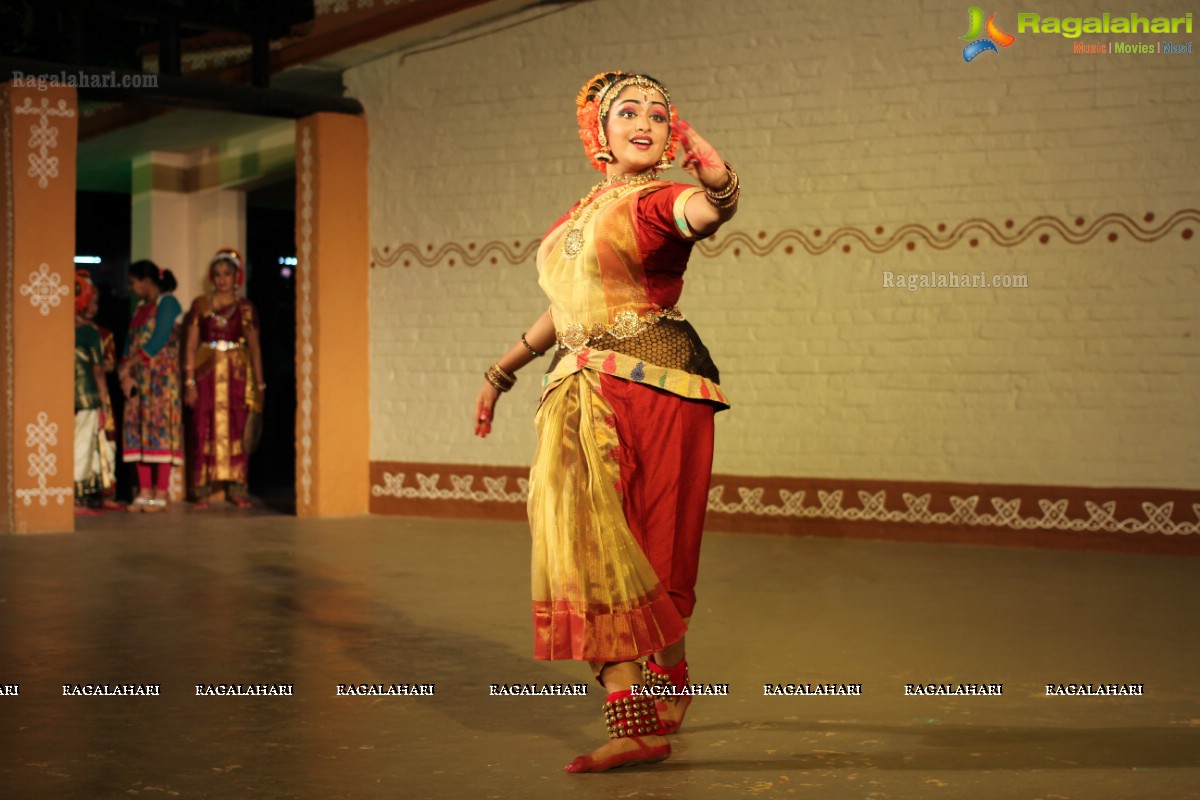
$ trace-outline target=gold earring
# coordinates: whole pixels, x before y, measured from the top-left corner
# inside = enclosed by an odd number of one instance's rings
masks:
[[[596,160],[602,163],[612,163],[614,160],[614,155],[606,149],[605,149],[598,152],[595,156]]]

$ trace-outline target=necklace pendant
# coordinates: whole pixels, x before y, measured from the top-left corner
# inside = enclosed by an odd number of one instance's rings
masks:
[[[577,255],[583,250],[584,238],[581,230],[572,227],[567,233],[564,239],[563,248],[564,254],[569,257],[573,257]]]

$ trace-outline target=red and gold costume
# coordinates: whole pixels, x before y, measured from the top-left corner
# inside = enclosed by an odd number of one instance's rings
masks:
[[[211,493],[213,481],[231,483],[236,492],[244,494],[247,477],[248,457],[244,447],[246,425],[250,414],[262,409],[248,343],[249,332],[259,326],[251,301],[241,298],[226,307],[215,308],[210,297],[199,297],[193,303],[188,316],[188,324],[198,330],[199,342],[195,355],[196,398],[190,430],[189,447],[192,458],[192,482],[198,496],[204,497]]]
[[[577,659],[599,663],[635,660],[682,639],[695,603],[694,587],[712,462],[713,414],[728,405],[707,350],[676,304],[682,291],[682,277],[695,239],[683,215],[684,204],[699,188],[658,180],[646,180],[648,175],[615,184],[589,198],[557,223],[545,237],[538,252],[539,283],[549,298],[559,346],[543,382],[544,390],[537,416],[538,446],[531,472],[529,514],[533,536],[533,608],[536,658]]]

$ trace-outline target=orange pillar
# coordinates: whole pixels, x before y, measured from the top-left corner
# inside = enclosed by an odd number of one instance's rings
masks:
[[[0,463],[3,485],[0,494],[0,530],[21,533],[73,530],[73,409],[75,186],[77,127],[77,92],[70,87],[27,88],[10,83],[0,84],[0,173],[0,245],[3,249],[3,333],[0,340]]]
[[[315,114],[298,122],[296,141],[297,200],[296,228],[297,246],[297,481],[297,515],[311,517],[346,516],[369,512],[369,318],[368,301],[369,255],[367,192],[368,139],[365,119],[337,114]]]

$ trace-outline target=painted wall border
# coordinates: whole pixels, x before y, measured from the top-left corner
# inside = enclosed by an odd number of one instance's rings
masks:
[[[1151,488],[1047,486],[910,481],[742,476],[714,475],[709,495],[708,529],[722,531],[1121,551],[1200,554],[1200,490]],[[437,517],[524,520],[529,470],[525,467],[397,462],[371,462],[371,513]]]
[[[1200,209],[1186,208],[1175,211],[1159,223],[1155,211],[1144,212],[1138,219],[1124,212],[1108,212],[1090,220],[1080,215],[1068,220],[1051,215],[1038,215],[1018,226],[1014,217],[998,223],[984,218],[969,218],[954,225],[909,222],[889,228],[881,225],[859,227],[844,226],[833,229],[787,229],[773,233],[763,230],[752,233],[737,230],[700,241],[695,250],[707,258],[727,255],[764,257],[780,252],[791,256],[799,249],[816,257],[836,250],[848,255],[858,249],[877,254],[901,247],[913,252],[919,244],[935,250],[945,250],[963,244],[976,249],[985,239],[1000,247],[1016,247],[1034,239],[1043,246],[1056,241],[1082,246],[1102,236],[1110,245],[1121,240],[1122,235],[1143,243],[1159,242],[1178,228],[1181,240],[1195,240],[1195,226],[1200,226]],[[540,240],[512,240],[418,245],[407,243],[371,248],[371,268],[455,266],[477,266],[483,263],[516,265],[524,263],[535,255]]]

